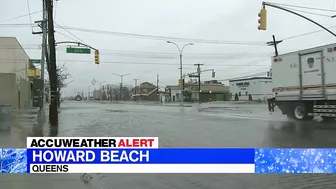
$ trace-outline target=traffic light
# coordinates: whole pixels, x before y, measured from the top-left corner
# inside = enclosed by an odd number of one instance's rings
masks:
[[[212,78],[215,78],[215,72],[213,70],[212,74]]]
[[[179,83],[178,85],[180,89],[184,89],[184,79],[181,80],[180,78]]]
[[[260,11],[258,15],[259,17],[258,23],[259,23],[258,29],[261,30],[266,30],[267,16],[267,12],[264,6]]]
[[[95,50],[95,55],[94,56],[95,60],[95,64],[97,64],[97,66],[100,62],[99,55],[99,51],[97,50]]]

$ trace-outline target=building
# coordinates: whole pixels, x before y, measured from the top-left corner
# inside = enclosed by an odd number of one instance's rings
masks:
[[[0,104],[5,104],[10,105],[14,108],[30,108],[32,105],[32,95],[31,93],[32,83],[28,77],[30,73],[31,74],[37,75],[35,69],[33,74],[30,70],[30,59],[18,41],[15,37],[0,37],[0,92]]]
[[[184,98],[188,101],[194,101],[192,102],[199,101],[203,102],[216,101],[228,101],[229,99],[229,87],[223,84],[215,82],[206,82],[200,84],[200,91],[198,83],[187,84],[185,87],[184,92]]]
[[[169,85],[165,87],[165,92],[167,95],[165,97],[165,101],[168,102],[179,102],[180,100],[180,88],[176,85]]]
[[[144,82],[137,86],[131,90],[133,100],[140,101],[138,100],[153,101],[158,101],[159,99],[159,95],[157,91],[158,87],[148,82]]]
[[[229,81],[230,85],[230,96],[231,100],[242,101],[264,101],[267,99],[265,95],[272,94],[272,78],[270,77],[251,77],[253,78],[238,79]]]

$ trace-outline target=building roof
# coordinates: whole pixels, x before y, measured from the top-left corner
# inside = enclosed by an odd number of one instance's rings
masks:
[[[148,82],[144,82],[140,84],[140,88],[155,88],[157,87],[153,84]]]
[[[172,90],[179,90],[179,87],[176,85],[167,85],[166,88],[170,88]]]
[[[229,93],[229,86],[227,86],[220,84],[201,84],[201,89],[202,93],[209,93],[211,91],[213,93]],[[194,85],[192,86],[197,86],[195,85]],[[195,90],[192,91],[195,92]],[[198,92],[197,90],[196,92]]]
[[[252,78],[247,78],[239,79],[229,80],[229,82],[246,81],[251,80],[264,79],[268,80],[272,80],[272,77],[250,77]]]

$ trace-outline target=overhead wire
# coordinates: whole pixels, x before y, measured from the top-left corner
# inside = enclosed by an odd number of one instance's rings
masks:
[[[54,8],[54,14],[53,19],[54,17],[54,23],[56,20],[56,16],[57,8],[57,4],[58,0],[54,0],[55,3]]]
[[[297,12],[301,12],[304,13],[318,16],[322,16],[330,18],[332,17],[332,15],[328,15],[324,14],[315,13],[307,11],[300,10],[292,8],[286,7],[286,9],[292,10]]]
[[[69,30],[65,28],[56,22],[54,20],[54,23],[65,31],[71,35],[78,40],[75,41],[79,40],[77,41],[84,43],[85,45],[85,42],[75,35],[69,31],[67,31]]]
[[[196,43],[201,43],[222,44],[243,45],[247,45],[266,46],[266,43],[262,42],[258,42],[240,41],[224,41],[214,40],[200,39],[184,38],[170,37],[160,36],[148,35],[131,33],[127,33],[108,31],[101,30],[82,28],[73,27],[65,26],[61,26],[65,29],[67,29],[73,31],[79,31],[84,32],[101,34],[105,35],[109,35],[125,37],[136,38],[146,39],[159,40],[167,40],[186,41]]]
[[[152,62],[133,62],[115,61],[101,61],[101,64],[123,64],[142,65],[147,65],[166,66],[177,66],[177,64],[173,63]],[[220,67],[235,67],[233,66],[240,67],[248,67],[249,65],[241,64],[207,64],[207,66]],[[76,60],[62,59],[57,60],[60,62],[64,62],[83,63],[93,63],[93,61],[85,60]],[[1,60],[5,60],[7,61],[2,63],[6,64],[7,63],[10,64],[12,63],[8,61],[20,61],[25,59],[0,59]],[[192,64],[184,63],[185,66],[194,66],[194,64]],[[260,67],[266,66],[270,66],[268,65],[251,65],[252,66],[262,66]]]
[[[17,19],[31,15],[36,14],[42,12],[42,10],[38,11],[32,12],[31,13],[25,14],[18,16],[6,19],[2,20],[0,20],[0,23],[13,20]]]
[[[63,36],[72,40],[77,41],[77,39],[71,37],[63,33],[56,30],[55,32]]]
[[[29,4],[29,0],[26,0],[27,3],[28,13],[30,21],[31,29],[33,34],[33,24],[31,16],[30,5]]]
[[[289,7],[293,7],[305,9],[316,10],[330,12],[336,12],[336,10],[327,9],[319,8],[309,7],[303,6],[293,5],[287,4],[275,3],[271,3],[273,4],[283,6]]]

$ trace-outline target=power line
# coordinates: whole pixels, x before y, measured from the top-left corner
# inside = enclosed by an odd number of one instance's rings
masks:
[[[293,5],[285,4],[275,3],[271,3],[273,4],[282,6],[291,7],[301,8],[305,9],[316,10],[330,12],[334,12],[332,13],[336,12],[336,10],[326,9],[319,8],[309,7],[303,6]]]
[[[294,39],[296,38],[312,34],[324,31],[326,30],[317,30],[315,31],[309,32],[293,36],[285,38],[282,39],[284,40]],[[0,27],[28,27],[32,26],[30,24],[26,24],[22,23],[23,24],[0,24]],[[145,53],[151,53],[153,52],[145,52],[129,51],[122,51],[124,52],[128,52]],[[120,51],[118,50],[101,49],[99,50],[114,51]],[[331,29],[332,29],[336,27],[336,25],[329,27],[326,28]],[[162,54],[176,54],[174,53],[159,53]],[[153,53],[158,53],[159,52],[155,52]],[[263,46],[265,45],[261,45],[259,46]],[[184,55],[187,55],[187,52],[186,54]],[[192,54],[190,53],[188,53],[188,54]]]
[[[332,15],[328,15],[324,14],[315,13],[307,11],[304,11],[292,8],[287,8],[286,6],[287,9],[292,10],[298,12],[300,12],[314,15],[318,16],[322,16],[330,18],[332,17]]]
[[[145,39],[160,40],[167,40],[186,41],[192,41],[195,43],[203,43],[222,44],[242,45],[254,45],[265,46],[267,45],[263,42],[257,42],[237,41],[227,41],[211,40],[201,39],[183,38],[171,37],[159,36],[149,35],[130,33],[126,33],[109,31],[90,29],[73,27],[65,26],[62,27],[69,30],[78,31],[80,31],[84,32],[102,34],[107,35],[111,35],[124,37],[137,38]]]
[[[104,61],[100,63],[103,64],[123,64],[142,65],[147,65],[166,66],[176,66],[178,65],[173,63],[151,62],[132,62],[114,61]],[[207,64],[207,66],[220,67],[242,67],[257,66],[266,67],[270,65],[255,65],[237,64]],[[93,61],[83,60],[68,60],[65,59],[61,60],[57,60],[60,62],[65,62],[82,63],[92,63],[93,65]],[[0,59],[1,60],[6,60],[7,62],[2,64],[6,64],[6,63],[10,64],[12,63],[7,61],[24,61],[24,59]],[[186,65],[192,66],[195,64],[183,64]]]
[[[317,30],[310,32],[304,33],[297,35],[289,37],[283,38],[283,40],[295,39],[296,38],[306,36],[312,34],[322,32],[326,30],[320,29],[322,30]],[[333,25],[335,26],[328,27],[328,29],[336,28],[336,25]]]
[[[31,13],[30,9],[29,0],[26,0],[27,3],[28,13],[30,21],[32,33],[34,32],[33,29],[33,23],[32,25],[33,21],[32,23]]]
[[[217,60],[215,59],[222,60],[228,60],[249,58],[253,58],[266,57],[271,56],[271,52],[251,53],[245,52],[245,54],[243,53],[238,53],[216,54],[199,54],[193,53],[189,54],[185,54],[185,59],[205,59],[212,60],[210,59]],[[118,56],[130,58],[141,58],[162,59],[177,59],[177,57],[172,54],[168,54],[172,56],[167,56],[166,54],[162,55],[161,54],[161,53],[154,54],[154,52],[150,53],[154,55],[144,54],[137,54],[140,53],[146,53],[144,52],[140,52],[132,51],[137,53],[128,53],[128,51],[125,52],[121,51],[120,52],[116,51],[118,52],[106,53],[100,53],[101,55],[108,56]],[[39,48],[29,47],[24,47],[25,50],[41,50],[39,46]],[[58,31],[55,32],[57,33],[73,40],[76,40]],[[7,48],[0,48],[1,49],[21,49],[16,47],[13,48],[9,47],[5,47]],[[67,46],[63,46],[59,45],[61,48],[65,47]],[[61,51],[61,49],[57,49],[57,51]]]
[[[75,38],[79,41],[85,44],[86,43],[75,35],[73,34],[62,26],[58,24],[58,23],[54,21],[55,24],[64,30]]]
[[[62,33],[63,32],[55,31],[57,33],[72,40],[77,41],[77,39],[71,37]],[[60,51],[58,49],[55,50]]]
[[[161,36],[147,35],[131,33],[126,33],[109,31],[99,30],[80,28],[64,26],[56,26],[56,28],[69,29],[67,30],[78,31],[107,35],[117,36],[135,38],[145,39],[158,40],[169,40],[184,41],[184,42],[188,41],[192,41],[195,43],[219,44],[236,45],[245,45],[262,46],[266,46],[266,42],[241,41],[227,41],[215,40],[199,39],[185,38],[169,37]],[[27,27],[27,24],[0,24],[0,26],[5,27]]]
[[[2,20],[0,20],[0,23],[13,20],[24,17],[32,15],[38,13],[42,12],[42,10],[38,11],[36,11],[31,13],[25,14],[18,16],[6,19]]]

